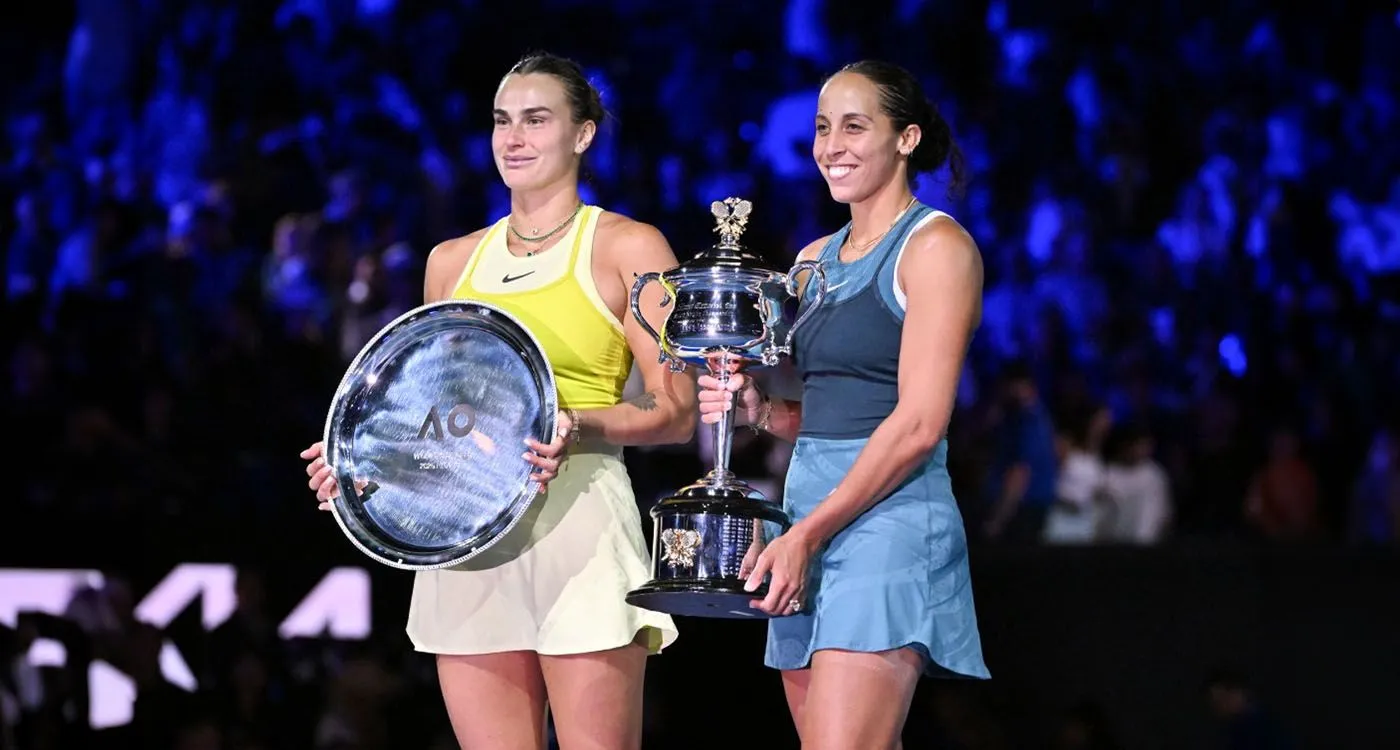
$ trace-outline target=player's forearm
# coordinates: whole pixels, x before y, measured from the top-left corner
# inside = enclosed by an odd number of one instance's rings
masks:
[[[767,396],[765,404],[760,406],[756,413],[741,420],[743,425],[755,425],[778,438],[791,443],[795,442],[801,427],[802,405],[800,401]]]
[[[662,389],[656,389],[610,407],[578,412],[580,436],[599,439],[614,445],[629,446],[670,444],[687,442],[693,437],[697,418],[696,409],[693,400],[687,401]]]

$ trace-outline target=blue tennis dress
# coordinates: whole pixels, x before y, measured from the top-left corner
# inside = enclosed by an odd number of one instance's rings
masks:
[[[925,461],[897,489],[836,534],[814,559],[803,613],[770,619],[765,664],[783,670],[806,668],[815,650],[830,649],[870,652],[913,647],[925,657],[926,675],[971,678],[991,677],[984,663],[969,572],[966,536],[946,467],[947,439],[940,441]],[[803,379],[802,422],[785,484],[784,505],[795,523],[810,513],[846,476],[874,429],[892,412],[897,399],[897,374],[904,314],[894,284],[897,261],[908,236],[938,213],[916,202],[867,256],[846,264],[837,256],[851,226],[836,233],[819,253],[829,290],[823,303],[796,333],[793,362]],[[814,295],[810,284],[801,305],[808,308]]]

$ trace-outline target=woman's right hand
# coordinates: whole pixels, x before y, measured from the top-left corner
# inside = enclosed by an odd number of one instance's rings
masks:
[[[324,443],[318,441],[300,453],[300,457],[309,462],[305,472],[310,478],[308,485],[314,491],[319,502],[318,509],[327,511],[331,509],[330,501],[338,494],[338,486],[331,467],[326,464],[324,453]]]
[[[728,376],[726,381],[722,381],[709,374],[702,374],[697,378],[699,407],[702,422],[709,424],[717,423],[723,412],[733,408],[737,400],[738,408],[735,421],[736,427],[755,423],[764,397],[753,384],[751,379],[743,374],[735,373]]]

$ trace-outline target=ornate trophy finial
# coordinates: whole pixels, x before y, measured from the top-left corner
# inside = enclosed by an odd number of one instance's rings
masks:
[[[720,236],[720,247],[728,249],[739,249],[738,241],[745,229],[750,214],[752,210],[752,205],[750,201],[731,197],[723,201],[714,201],[711,205],[712,214],[716,217],[717,224],[714,229]]]

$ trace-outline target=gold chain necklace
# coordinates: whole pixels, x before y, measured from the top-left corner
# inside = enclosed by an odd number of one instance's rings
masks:
[[[857,258],[862,257],[865,252],[875,244],[885,237],[894,227],[916,200],[916,196],[911,196],[910,200],[893,219],[888,228],[870,240],[859,246],[852,241],[852,233],[848,233],[846,239],[846,243],[856,254]]]
[[[541,234],[538,228],[533,229],[532,235],[528,236],[521,233],[515,228],[513,221],[508,221],[508,230],[519,239],[525,242],[540,243],[550,238],[565,228],[568,224],[574,220],[583,206],[582,202],[579,202],[572,213],[547,233]]]

